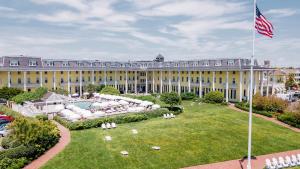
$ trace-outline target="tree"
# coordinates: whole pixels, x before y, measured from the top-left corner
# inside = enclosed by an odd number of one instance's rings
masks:
[[[8,100],[9,100],[15,96],[19,94],[23,93],[23,91],[19,89],[15,88],[2,87],[4,88],[0,89],[0,98],[2,98]]]
[[[286,89],[298,88],[298,85],[295,80],[295,75],[293,74],[289,74],[288,78],[285,84]]]
[[[120,95],[120,91],[119,90],[115,88],[110,86],[107,86],[103,88],[100,93],[103,94],[118,95]]]
[[[179,105],[181,102],[181,98],[177,93],[173,92],[169,93],[164,93],[160,96],[160,100],[165,103],[170,105],[172,107],[176,106],[174,105]]]

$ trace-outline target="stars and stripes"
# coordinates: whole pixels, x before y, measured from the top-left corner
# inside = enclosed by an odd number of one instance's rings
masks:
[[[271,38],[273,37],[273,25],[264,17],[256,5],[256,16],[255,27],[260,34],[267,36]]]

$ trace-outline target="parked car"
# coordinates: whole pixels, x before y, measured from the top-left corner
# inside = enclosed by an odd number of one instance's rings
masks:
[[[6,105],[7,104],[7,100],[2,98],[0,98],[0,105]]]

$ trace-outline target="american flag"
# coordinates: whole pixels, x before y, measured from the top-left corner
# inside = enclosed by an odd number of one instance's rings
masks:
[[[267,36],[271,38],[273,37],[273,25],[264,17],[256,5],[256,16],[255,27],[260,34]]]

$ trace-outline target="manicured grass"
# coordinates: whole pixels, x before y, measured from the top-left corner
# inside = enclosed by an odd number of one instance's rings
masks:
[[[167,119],[158,118],[136,123],[132,123],[119,125],[117,129],[113,129],[105,131],[99,128],[79,131],[72,131],[72,139],[70,145],[61,153],[43,167],[45,169],[67,169],[71,168],[82,169],[95,168],[116,169],[154,168],[161,169],[170,169],[202,164],[242,158],[247,152],[247,134],[248,118],[247,114],[234,111],[224,106],[189,102],[182,102],[186,111],[174,119]],[[259,155],[289,150],[300,149],[300,134],[267,121],[253,117],[253,151],[254,155]],[[123,150],[129,151],[129,157],[124,157],[119,154]],[[107,135],[112,136],[112,142],[105,142],[103,138]],[[151,149],[152,146],[160,146],[162,150],[156,151]],[[131,134],[131,129],[137,129],[139,133],[136,135]]]

